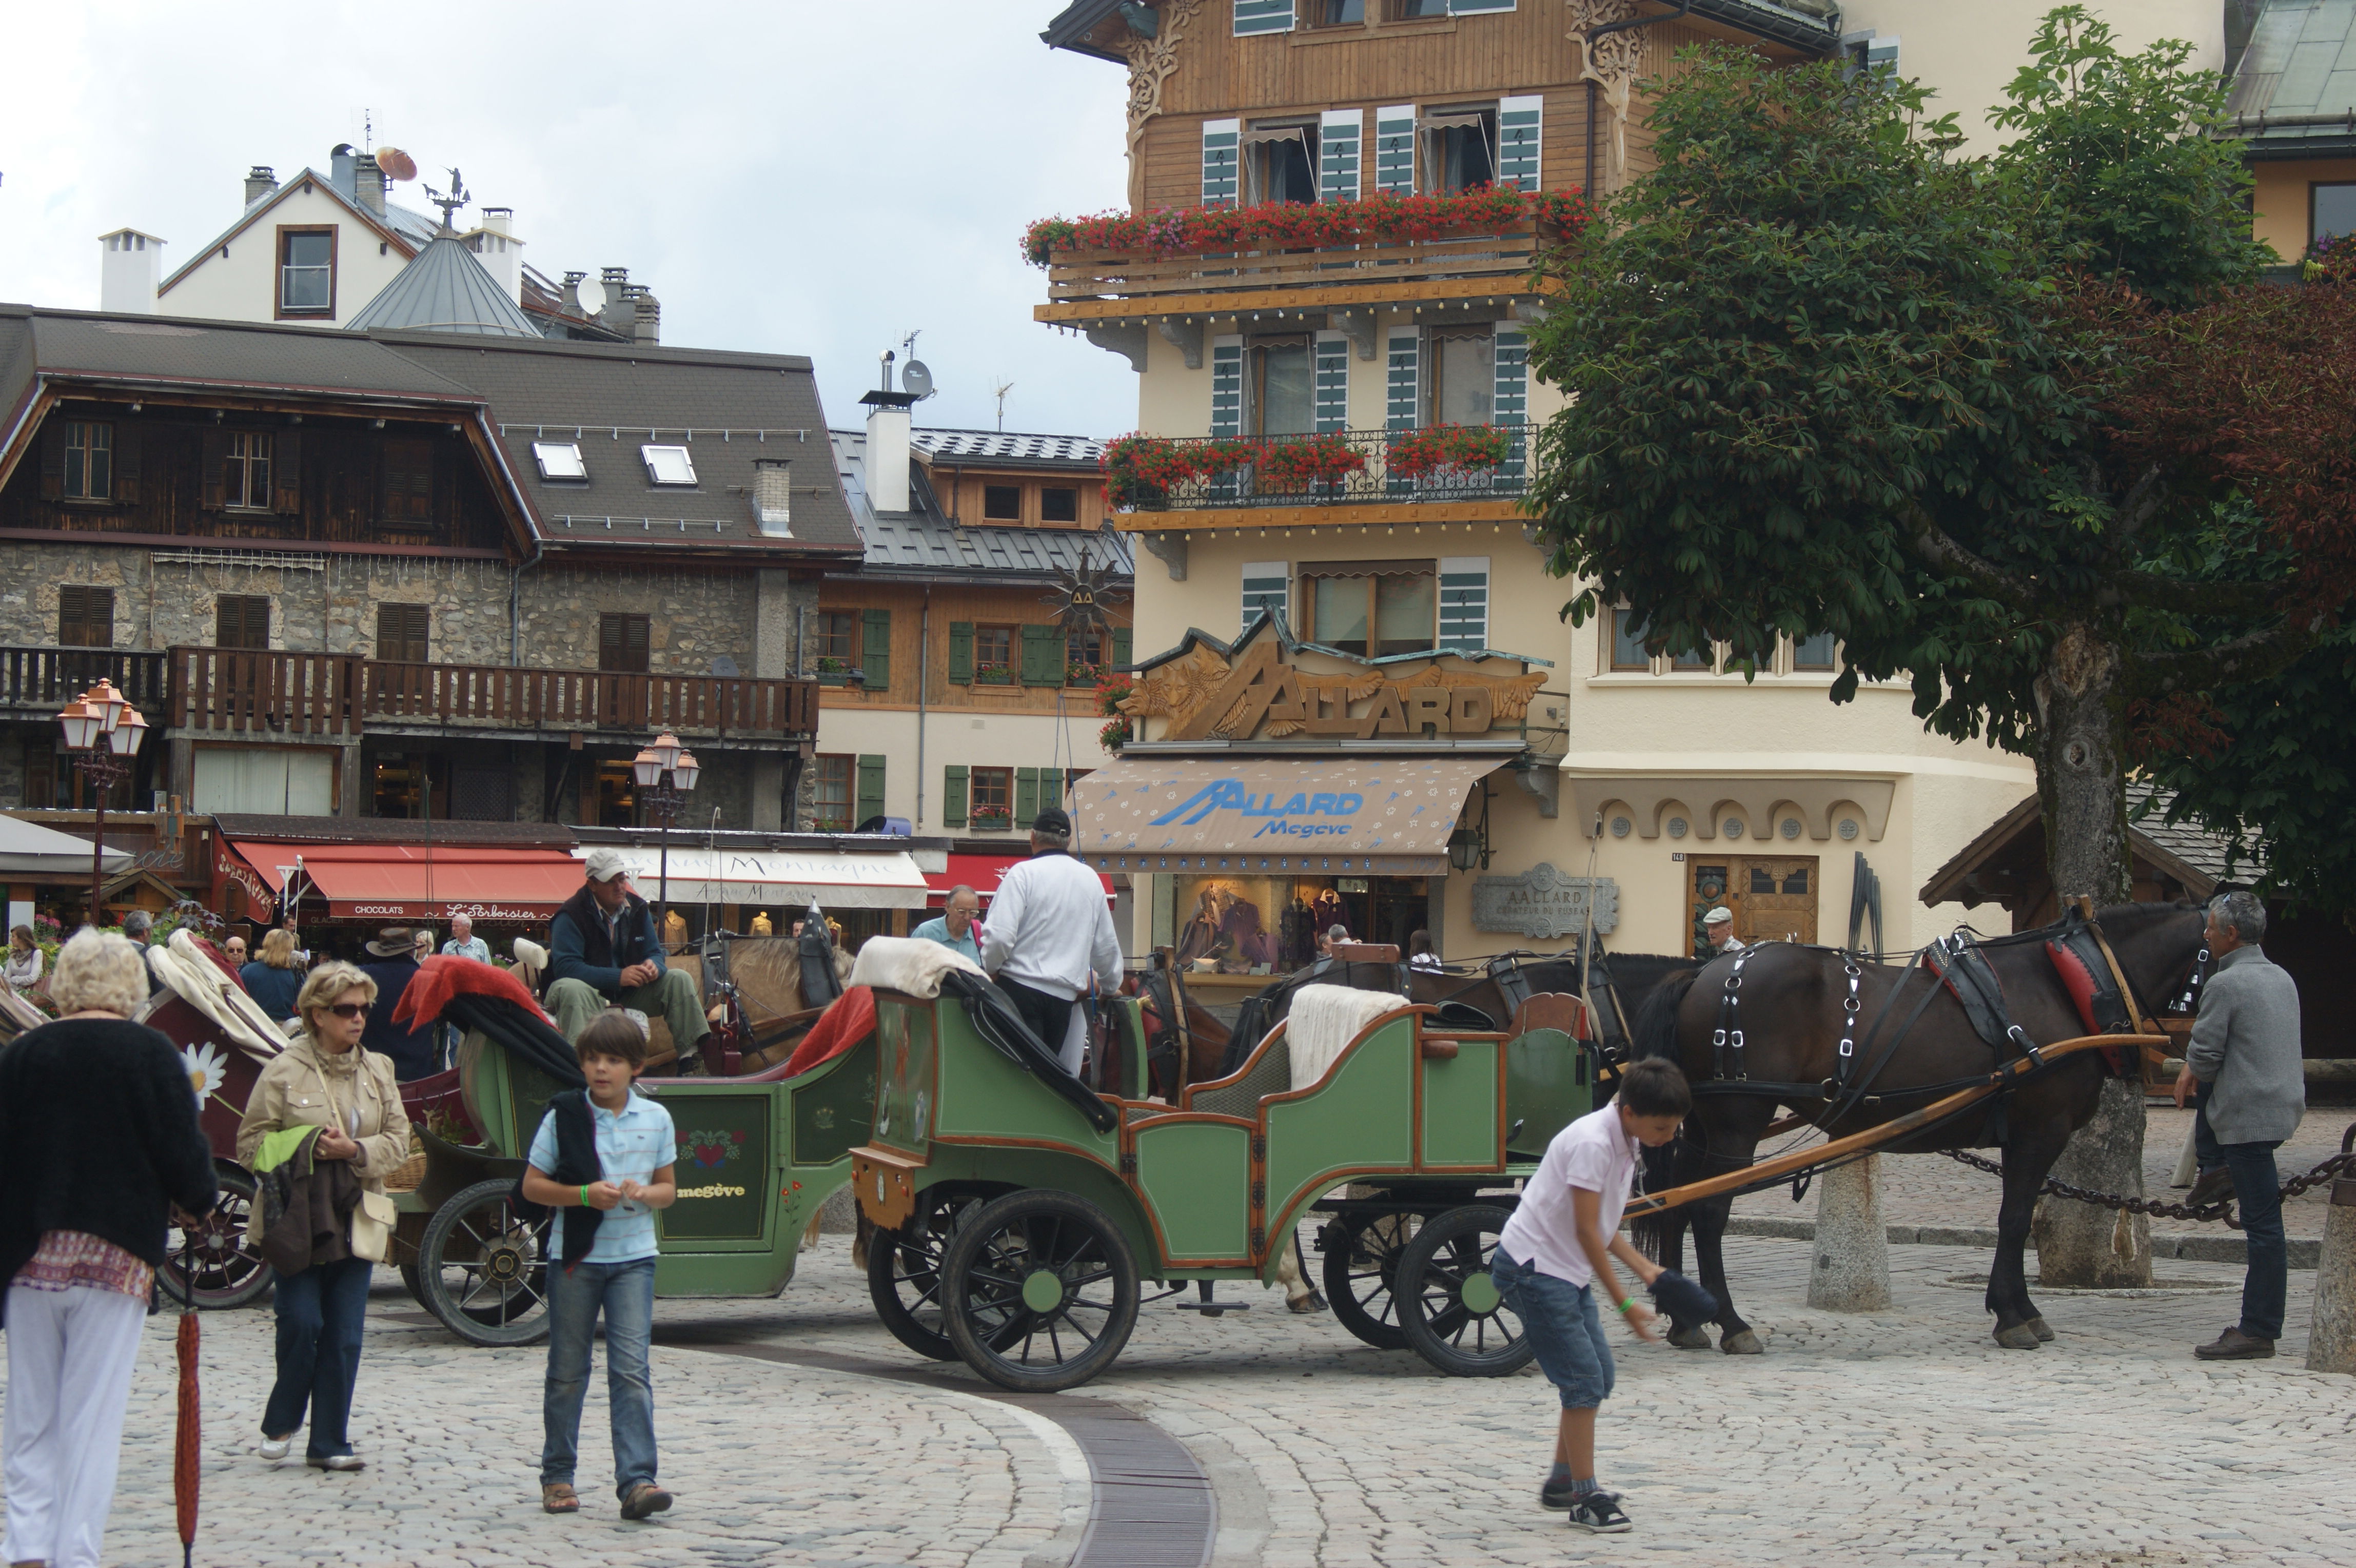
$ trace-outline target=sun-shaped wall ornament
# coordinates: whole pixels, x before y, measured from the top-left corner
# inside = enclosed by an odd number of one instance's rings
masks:
[[[1055,608],[1057,623],[1066,637],[1076,634],[1103,633],[1111,626],[1104,613],[1104,607],[1129,598],[1128,591],[1112,585],[1114,575],[1111,565],[1097,566],[1091,554],[1084,550],[1079,567],[1058,571],[1054,590],[1040,601]]]

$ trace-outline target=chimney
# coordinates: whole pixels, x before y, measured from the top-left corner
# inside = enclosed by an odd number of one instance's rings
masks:
[[[902,392],[874,391],[866,393],[860,402],[870,408],[864,464],[867,493],[877,512],[905,512],[910,510],[911,495],[909,468],[911,458],[909,408],[916,399],[914,394]]]
[[[251,207],[256,202],[275,194],[279,188],[273,168],[268,166],[252,166],[244,180],[244,197],[246,206]]]
[[[380,218],[385,214],[385,180],[380,168],[372,154],[361,153],[355,157],[353,166],[353,193],[358,202]]]
[[[481,227],[465,237],[465,242],[488,273],[500,283],[511,299],[520,305],[522,295],[520,252],[523,243],[512,235],[512,209],[502,208],[485,208]],[[577,288],[568,302],[577,307]]]
[[[348,144],[338,144],[331,152],[330,180],[337,189],[347,197],[356,199],[354,180],[355,151]]]
[[[125,227],[100,238],[103,248],[101,309],[112,313],[152,314],[155,307],[155,291],[160,279],[162,240]]]
[[[562,306],[567,314],[576,317],[582,316],[583,310],[579,295],[579,284],[588,274],[578,271],[568,271],[563,274],[561,294]]]
[[[791,538],[790,521],[791,460],[761,458],[755,460],[755,480],[752,498],[755,520],[760,532],[767,537]]]
[[[626,340],[635,340],[636,301],[627,285],[627,271],[626,267],[607,266],[601,269],[601,281],[606,302],[596,318],[599,326]]]
[[[635,310],[633,334],[635,342],[650,346],[659,346],[659,302],[644,285],[631,285],[631,295]]]

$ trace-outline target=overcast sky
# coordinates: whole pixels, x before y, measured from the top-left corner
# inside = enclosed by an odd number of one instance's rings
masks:
[[[127,224],[166,238],[167,274],[237,218],[248,166],[325,169],[337,142],[362,143],[362,112],[372,112],[377,144],[410,151],[423,172],[393,199],[430,213],[421,189],[455,164],[480,204],[512,206],[526,262],[548,275],[624,264],[660,299],[665,344],[807,354],[815,360],[830,424],[857,424],[856,397],[876,384],[877,355],[914,328],[940,394],[916,410],[919,424],[991,427],[994,385],[1007,381],[1006,429],[1109,436],[1136,425],[1135,378],[1120,358],[1032,321],[1045,279],[1018,258],[1016,239],[1033,217],[1099,211],[1123,202],[1122,69],[1042,45],[1056,0],[862,0],[518,5],[423,0],[80,4],[12,7],[10,88],[0,98],[0,299],[89,309],[99,304],[100,234]]]

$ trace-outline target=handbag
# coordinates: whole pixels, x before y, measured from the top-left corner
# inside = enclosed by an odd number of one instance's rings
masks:
[[[384,1194],[363,1190],[351,1214],[348,1244],[350,1255],[379,1264],[388,1261],[391,1235],[399,1215],[391,1197]]]

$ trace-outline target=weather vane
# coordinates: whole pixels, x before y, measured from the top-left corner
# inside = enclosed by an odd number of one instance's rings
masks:
[[[430,203],[441,209],[443,213],[443,229],[455,232],[453,215],[457,209],[467,204],[471,199],[464,187],[460,171],[455,167],[450,167],[450,194],[445,197],[430,187],[424,188]]]

